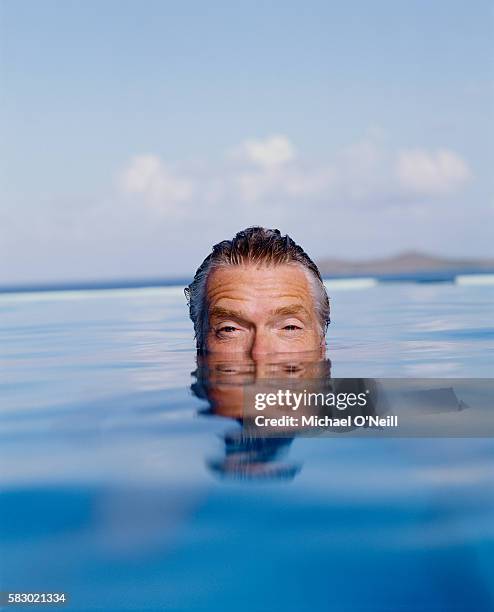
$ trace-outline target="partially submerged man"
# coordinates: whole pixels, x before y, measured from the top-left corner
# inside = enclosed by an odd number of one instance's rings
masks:
[[[247,354],[254,359],[273,354],[316,351],[322,356],[325,348],[325,336],[329,320],[330,309],[328,296],[317,267],[304,250],[287,235],[282,237],[280,230],[252,227],[237,233],[233,240],[225,240],[214,246],[212,251],[197,270],[193,281],[185,290],[194,327],[198,352],[232,354]]]

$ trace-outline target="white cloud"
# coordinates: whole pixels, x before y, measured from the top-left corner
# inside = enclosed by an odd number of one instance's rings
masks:
[[[438,195],[449,195],[455,193],[471,178],[472,174],[466,162],[456,153],[446,149],[442,149],[435,152],[429,152],[422,149],[410,149],[399,152],[396,164],[396,174],[401,187],[419,195],[433,196]]]
[[[318,199],[326,193],[330,185],[332,177],[332,172],[330,168],[311,168],[292,167],[288,168],[276,168],[262,169],[258,171],[249,171],[241,172],[235,177],[234,184],[237,190],[237,197],[242,201],[252,203],[262,203],[277,202],[296,199]]]
[[[161,212],[173,212],[179,210],[179,205],[189,201],[193,194],[193,182],[190,177],[184,178],[169,167],[157,155],[147,154],[133,157],[120,176],[120,187],[124,193],[143,196],[144,202],[151,207]]]
[[[295,146],[286,135],[277,135],[257,140],[246,140],[234,149],[234,158],[238,163],[229,172],[232,194],[233,198],[248,204],[268,204],[279,203],[296,198],[308,199],[319,198],[327,190],[332,178],[332,172],[331,168],[314,164],[308,164],[299,159]]]
[[[132,158],[120,177],[120,185],[124,193],[138,196],[149,210],[181,216],[196,216],[226,205],[231,213],[283,210],[287,214],[300,214],[300,205],[330,208],[364,207],[381,208],[392,205],[403,207],[412,206],[457,193],[471,177],[471,172],[466,162],[456,153],[449,150],[429,151],[422,149],[391,150],[383,144],[383,139],[371,134],[361,140],[343,148],[327,160],[318,162],[310,161],[297,154],[295,146],[286,135],[270,136],[264,139],[246,140],[234,149],[234,153],[218,164],[183,164],[172,166],[153,154],[141,155]]]
[[[274,135],[261,140],[246,140],[237,148],[238,157],[256,165],[267,168],[273,168],[287,163],[293,161],[296,157],[296,151],[290,140],[285,135]]]

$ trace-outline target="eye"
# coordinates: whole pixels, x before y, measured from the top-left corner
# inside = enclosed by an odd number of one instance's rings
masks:
[[[283,327],[283,330],[288,331],[296,331],[302,329],[302,328],[298,326],[293,324],[290,324]]]
[[[227,325],[226,325],[218,329],[219,332],[226,333],[232,333],[238,329],[233,326]]]
[[[214,333],[218,339],[227,340],[234,340],[239,337],[243,329],[241,325],[234,322],[228,322],[218,322],[214,327]]]

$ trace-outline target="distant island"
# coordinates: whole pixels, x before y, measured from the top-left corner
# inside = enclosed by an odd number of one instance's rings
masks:
[[[325,258],[317,262],[321,275],[327,277],[370,276],[387,277],[402,277],[418,275],[437,276],[455,274],[465,274],[494,272],[494,259],[451,259],[413,251],[410,251],[384,258],[367,259],[360,261],[352,261],[333,258]]]

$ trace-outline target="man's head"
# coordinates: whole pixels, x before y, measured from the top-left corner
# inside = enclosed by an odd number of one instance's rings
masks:
[[[318,269],[303,249],[287,236],[282,236],[279,230],[252,227],[240,232],[230,241],[224,241],[214,246],[212,251],[197,270],[193,281],[185,290],[194,327],[198,349],[223,353],[244,352],[254,356],[272,353],[316,350],[324,345],[325,332],[329,321],[329,300]]]

